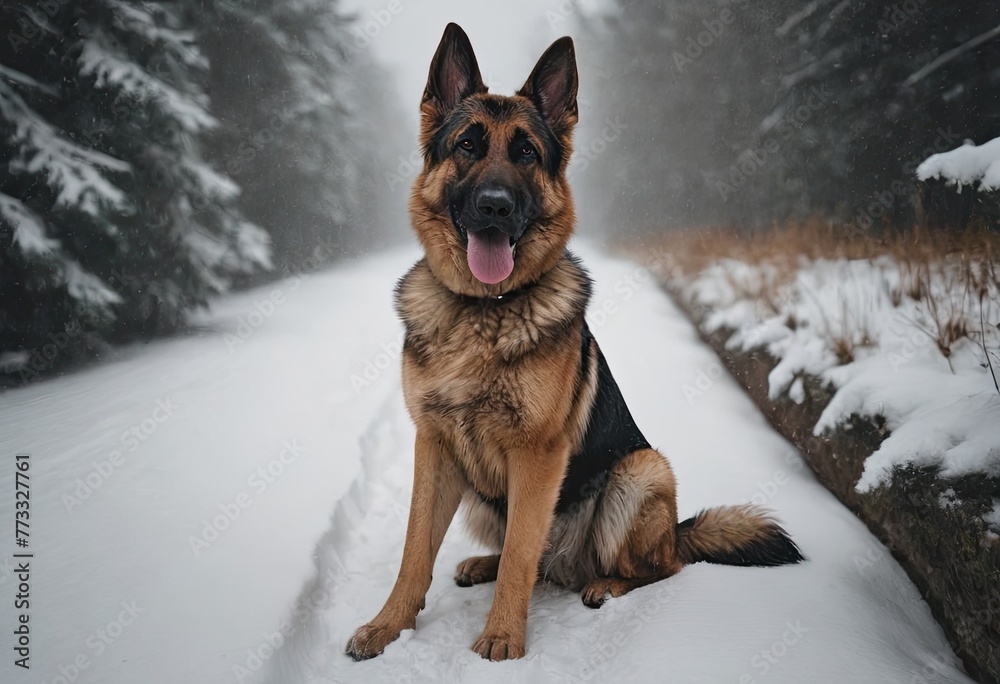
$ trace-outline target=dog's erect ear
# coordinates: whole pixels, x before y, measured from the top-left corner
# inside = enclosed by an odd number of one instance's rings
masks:
[[[569,37],[563,37],[554,42],[539,59],[527,81],[517,94],[531,99],[552,128],[557,131],[577,121],[577,105],[578,77],[573,40]]]
[[[488,91],[482,79],[474,52],[470,41],[463,29],[454,23],[448,23],[431,64],[428,79],[423,97],[423,102],[430,102],[443,111],[449,110],[465,98],[473,94]]]

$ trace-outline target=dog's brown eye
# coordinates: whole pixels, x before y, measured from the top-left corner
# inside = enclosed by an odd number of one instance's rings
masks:
[[[459,141],[459,145],[461,149],[468,151],[472,151],[474,148],[474,143],[469,139],[464,139]]]
[[[520,151],[523,157],[533,157],[536,153],[534,147],[530,145],[523,145]]]

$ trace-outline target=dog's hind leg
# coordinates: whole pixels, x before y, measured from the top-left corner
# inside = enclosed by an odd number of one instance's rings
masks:
[[[606,519],[599,537],[604,548],[598,549],[602,557],[603,575],[592,579],[585,585],[581,597],[585,605],[598,609],[608,598],[621,596],[632,590],[666,578],[678,572],[684,565],[676,558],[676,527],[677,523],[674,476],[667,460],[655,450],[643,449],[631,453],[615,466],[602,512]],[[629,510],[634,511],[627,524],[612,527],[607,521],[614,520],[624,522]],[[609,509],[611,499],[618,502],[615,512]]]
[[[439,435],[418,426],[415,451],[413,491],[401,566],[394,588],[381,611],[371,622],[357,630],[347,645],[346,652],[357,661],[370,658],[382,653],[386,645],[398,637],[402,629],[414,628],[417,613],[424,607],[425,596],[431,582],[433,564],[446,532],[453,518],[465,488],[464,480],[455,466],[450,453]]]
[[[458,564],[454,580],[458,586],[467,587],[477,584],[495,581],[497,577],[500,560],[499,554],[485,556],[471,557]]]
[[[659,581],[662,577],[653,575],[644,577],[634,578],[602,577],[596,579],[587,584],[581,595],[583,603],[587,606],[593,608],[600,608],[608,598],[617,598],[637,588]]]

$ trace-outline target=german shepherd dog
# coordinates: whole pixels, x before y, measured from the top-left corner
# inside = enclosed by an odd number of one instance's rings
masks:
[[[578,76],[572,39],[564,36],[549,47],[515,96],[487,94],[468,35],[459,26],[449,23],[433,59],[421,105],[421,140],[425,162],[409,199],[412,224],[426,255],[397,283],[396,307],[405,325],[402,390],[416,429],[413,491],[401,568],[388,600],[375,618],[355,632],[345,650],[357,661],[376,656],[405,629],[412,628],[426,598],[438,549],[461,502],[472,534],[496,553],[460,562],[454,580],[462,587],[496,580],[496,594],[483,631],[471,648],[484,658],[496,661],[524,656],[528,601],[539,578],[582,592],[582,602],[591,607],[677,573],[685,565],[700,561],[747,566],[772,566],[804,560],[795,544],[768,512],[749,506],[712,508],[678,524],[675,479],[667,459],[651,447],[637,427],[584,317],[592,283],[578,260],[565,249],[576,222],[566,175],[577,111]]]

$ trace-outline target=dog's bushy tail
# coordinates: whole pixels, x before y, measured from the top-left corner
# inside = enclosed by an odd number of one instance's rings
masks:
[[[777,521],[765,510],[753,505],[741,505],[706,509],[677,525],[676,555],[684,565],[701,561],[712,563],[741,566],[774,566],[797,563],[805,559],[797,546]]]

